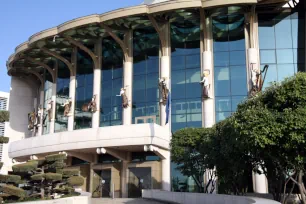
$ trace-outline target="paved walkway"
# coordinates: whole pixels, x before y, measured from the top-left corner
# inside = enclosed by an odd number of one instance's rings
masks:
[[[162,204],[162,203],[154,201],[147,200],[141,199],[124,198],[122,199],[108,199],[96,198],[92,198],[92,204]]]

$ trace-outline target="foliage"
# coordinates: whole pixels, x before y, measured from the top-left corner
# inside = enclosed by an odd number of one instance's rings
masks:
[[[65,197],[76,195],[73,186],[83,185],[84,181],[83,177],[77,176],[81,173],[76,169],[63,169],[66,165],[64,161],[67,157],[66,154],[59,154],[57,155],[49,155],[42,159],[36,160],[31,160],[27,162],[22,164],[18,164],[13,166],[13,173],[18,175],[0,175],[0,181],[1,185],[0,192],[0,199],[3,199],[6,203],[13,202],[17,200],[27,201],[40,199],[41,200],[49,199],[54,198],[56,192],[61,194],[66,196]],[[12,185],[5,185],[10,184]]]
[[[7,144],[9,141],[9,137],[0,136],[0,144]]]
[[[192,177],[195,181],[199,192],[208,192],[207,186],[204,189],[202,185],[203,181],[203,175],[207,168],[214,167],[209,164],[209,160],[207,160],[205,155],[208,153],[211,146],[210,144],[212,129],[194,128],[185,128],[174,133],[172,137],[171,145],[172,161],[179,165],[178,166],[177,169],[181,171],[184,175]]]
[[[67,185],[74,186],[82,186],[84,183],[84,177],[80,176],[71,176],[73,177],[69,177],[67,183],[69,184]]]
[[[7,111],[1,110],[0,113],[0,121],[1,123],[6,122],[10,121],[9,120],[9,111]]]
[[[20,198],[24,198],[26,195],[26,191],[20,188],[10,185],[2,185],[1,187],[1,191],[4,193],[8,194],[12,196],[15,196]]]
[[[21,181],[21,177],[17,175],[0,175],[0,183],[13,183],[17,184]]]
[[[29,161],[31,162],[28,162],[21,164],[14,165],[12,168],[14,173],[24,173],[36,170],[38,166],[38,162],[34,161]]]
[[[79,174],[79,170],[77,169],[63,169],[63,174],[62,172],[63,176],[64,177],[78,176]]]

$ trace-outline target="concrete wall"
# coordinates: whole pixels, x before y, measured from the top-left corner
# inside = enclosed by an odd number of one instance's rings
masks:
[[[29,138],[22,140],[13,142],[9,147],[9,157],[14,158],[39,154],[73,150],[78,149],[85,149],[89,148],[122,146],[143,145],[149,145],[151,144],[164,149],[169,149],[169,132],[167,128],[154,124],[139,124],[135,125],[113,126],[110,127],[93,128],[63,132],[40,136]],[[22,137],[22,133],[16,133],[21,137]],[[17,120],[15,115],[12,119]],[[26,122],[28,120],[23,118]]]
[[[188,204],[210,203],[217,204],[279,204],[281,203],[275,201],[261,198],[250,197],[238,196],[225,195],[211,194],[190,193],[172,192],[156,190],[143,190],[142,197],[146,199],[150,199],[163,201],[171,203]]]
[[[90,196],[76,196],[78,197],[73,197],[58,199],[42,201],[36,201],[26,202],[22,202],[22,204],[90,204],[91,202]],[[18,203],[11,203],[14,204],[20,204]]]

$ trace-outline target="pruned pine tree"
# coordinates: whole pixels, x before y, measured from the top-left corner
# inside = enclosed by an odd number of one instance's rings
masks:
[[[17,175],[1,175],[0,173],[0,201],[2,204],[3,200],[23,200],[26,196],[26,191],[25,191],[17,186],[21,183],[21,177]],[[7,137],[0,137],[0,144],[5,144],[9,142],[9,138]],[[3,166],[3,164],[1,161],[0,164],[0,170]]]

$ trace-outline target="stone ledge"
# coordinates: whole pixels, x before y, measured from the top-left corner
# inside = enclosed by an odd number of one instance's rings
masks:
[[[15,203],[11,203],[14,204],[90,204],[91,202],[90,197],[88,196],[74,196],[76,197],[72,197],[57,199],[52,200],[38,201],[21,202]]]

